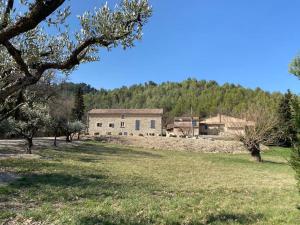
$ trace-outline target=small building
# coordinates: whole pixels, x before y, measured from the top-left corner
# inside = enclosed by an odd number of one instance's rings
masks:
[[[94,109],[88,112],[88,130],[89,134],[94,136],[101,135],[134,135],[153,136],[162,134],[162,123],[163,109]]]
[[[167,135],[170,136],[174,135],[177,136],[198,136],[199,134],[199,117],[175,117],[174,119],[174,123],[172,124],[168,124],[167,127]]]
[[[241,119],[233,117],[220,114],[216,115],[218,116],[211,117],[200,121],[200,134],[203,135],[231,135],[238,134],[242,132],[244,132],[246,126],[253,126],[255,122],[248,121],[245,119]]]

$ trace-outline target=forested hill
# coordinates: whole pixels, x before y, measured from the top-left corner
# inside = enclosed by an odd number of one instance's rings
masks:
[[[239,85],[228,84],[220,85],[214,81],[197,80],[193,79],[188,79],[179,83],[175,82],[166,82],[159,85],[151,81],[144,84],[135,85],[128,87],[124,87],[111,90],[102,89],[96,92],[85,94],[85,104],[87,110],[94,108],[164,108],[165,112],[165,122],[172,119],[174,116],[189,115],[192,107],[193,115],[208,116],[221,112],[229,114],[237,114],[253,103],[260,105],[261,104],[270,107],[270,109],[276,109],[282,94],[278,93],[272,93],[266,92],[258,88],[254,90],[245,88]]]

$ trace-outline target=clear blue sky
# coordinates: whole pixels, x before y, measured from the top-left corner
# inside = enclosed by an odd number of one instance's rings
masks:
[[[125,51],[118,49],[109,52],[105,50],[101,52],[101,61],[83,65],[71,75],[70,80],[74,82],[85,82],[97,88],[112,88],[144,82],[151,80],[158,83],[165,81],[181,81],[189,77],[200,79],[215,80],[221,84],[226,82],[239,84],[251,88],[260,87],[265,90],[272,91],[285,91],[289,88],[296,93],[300,93],[300,81],[288,73],[288,65],[293,57],[300,52],[300,39],[299,18],[300,0],[191,0],[187,1],[171,0],[150,0],[154,10],[153,16],[145,27],[143,40],[137,43],[135,48]],[[73,15],[80,14],[85,9],[89,9],[101,4],[105,1],[93,0],[85,1],[71,0]],[[118,1],[112,0],[109,3]]]

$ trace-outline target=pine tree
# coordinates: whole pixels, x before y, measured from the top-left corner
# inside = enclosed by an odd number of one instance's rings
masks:
[[[84,103],[83,92],[81,87],[78,87],[78,88],[75,94],[75,99],[73,111],[73,120],[76,121],[82,121],[84,115],[85,107]]]
[[[291,147],[295,141],[297,136],[297,132],[296,128],[294,124],[292,112],[292,105],[291,107],[293,96],[289,89],[288,91],[282,98],[279,104],[278,110],[279,120],[279,128],[282,134],[282,136],[279,141],[279,144],[282,146]]]

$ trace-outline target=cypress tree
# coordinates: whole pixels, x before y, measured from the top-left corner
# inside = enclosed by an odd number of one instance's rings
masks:
[[[280,138],[279,143],[282,146],[291,147],[295,141],[297,137],[297,131],[293,120],[292,109],[292,105],[293,96],[289,89],[288,92],[284,95],[280,101],[278,109],[279,121],[279,129],[280,129],[282,133],[282,137]]]
[[[73,111],[73,120],[82,121],[84,114],[85,108],[83,94],[82,87],[81,89],[80,85],[76,91],[75,95],[75,99]]]

